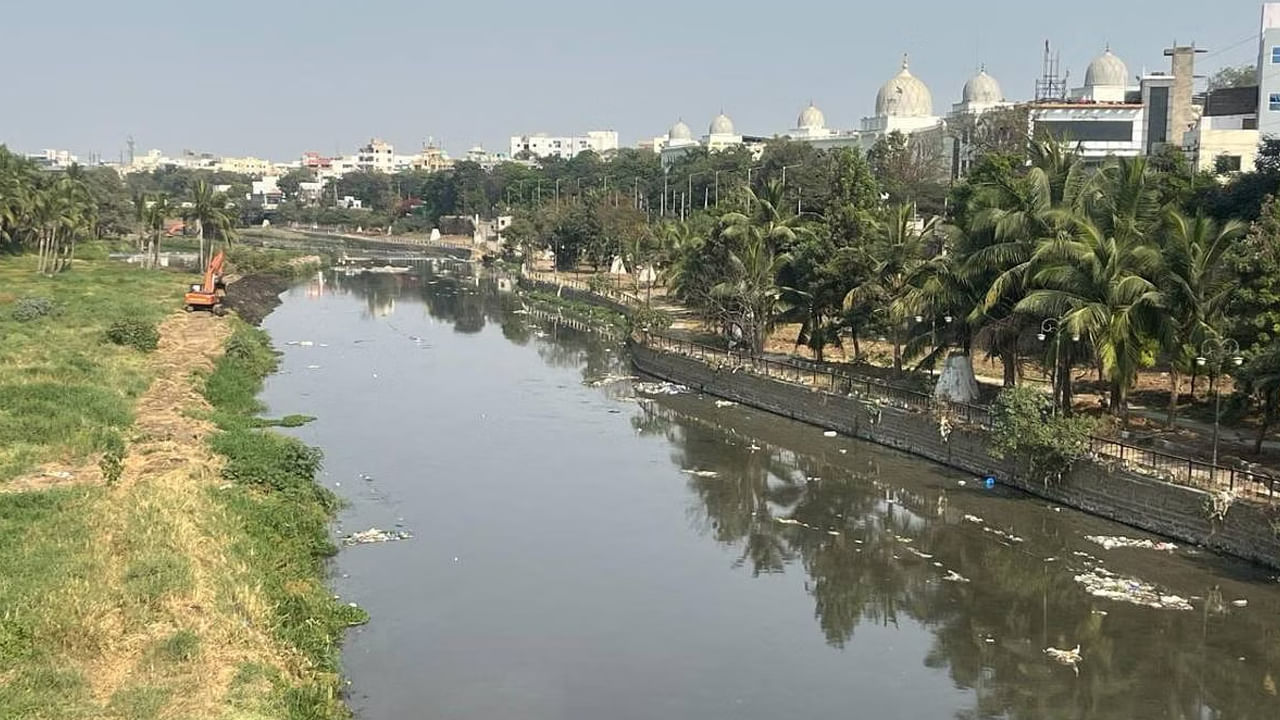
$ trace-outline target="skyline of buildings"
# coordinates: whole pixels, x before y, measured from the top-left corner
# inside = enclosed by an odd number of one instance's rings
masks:
[[[767,140],[786,137],[822,148],[854,147],[866,151],[887,134],[900,132],[952,155],[952,176],[964,174],[972,157],[966,121],[1005,108],[1026,108],[1030,133],[1043,132],[1078,143],[1087,160],[1148,154],[1161,145],[1174,145],[1189,153],[1197,169],[1250,170],[1261,136],[1280,133],[1280,74],[1267,68],[1280,64],[1280,3],[1264,3],[1259,35],[1258,87],[1196,94],[1195,57],[1205,51],[1189,44],[1165,49],[1171,70],[1131,74],[1128,66],[1109,44],[1088,66],[1082,85],[1070,88],[1046,42],[1044,70],[1033,97],[1017,100],[1007,98],[998,80],[983,67],[967,81],[949,111],[937,112],[931,87],[914,73],[906,54],[898,71],[876,93],[873,113],[843,127],[829,126],[825,114],[811,99],[792,127],[755,135],[741,133],[723,108],[698,138],[680,115],[664,135],[642,139],[632,146],[659,153],[665,166],[698,146],[714,151],[745,145],[758,155]],[[439,172],[455,163],[446,150],[429,138],[417,153],[397,154],[393,143],[374,137],[350,154],[328,157],[310,150],[294,160],[279,162],[256,157],[216,156],[212,153],[187,151],[171,157],[157,149],[135,156],[131,137],[129,158],[113,164],[91,156],[90,163],[113,166],[124,172],[148,171],[164,166],[219,170],[259,177],[278,175],[296,168],[311,168],[321,180],[359,170],[390,173],[413,169]],[[476,145],[462,156],[487,168],[503,162],[530,162],[549,157],[569,158],[589,149],[605,156],[623,146],[615,130],[591,130],[579,135],[554,135],[540,132],[509,136],[509,153],[494,153]],[[68,150],[46,149],[27,155],[44,166],[59,169],[81,160]]]

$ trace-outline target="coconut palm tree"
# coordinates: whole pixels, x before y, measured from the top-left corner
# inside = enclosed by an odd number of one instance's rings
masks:
[[[212,230],[229,243],[232,237],[232,218],[227,206],[227,200],[223,194],[215,192],[205,180],[198,180],[192,188],[189,206],[186,211],[186,217],[194,222],[199,245],[199,265],[203,269],[211,253],[206,253],[206,230]]]
[[[1162,227],[1164,266],[1161,305],[1165,311],[1163,317],[1173,325],[1165,351],[1170,363],[1170,396],[1166,424],[1173,426],[1177,411],[1181,373],[1191,369],[1196,350],[1205,339],[1213,335],[1215,326],[1220,327],[1224,309],[1233,288],[1224,257],[1232,242],[1244,234],[1247,228],[1239,222],[1231,221],[1220,226],[1202,214],[1191,218],[1176,210],[1168,210]]]
[[[711,297],[720,305],[720,314],[742,330],[744,337],[749,341],[752,352],[758,354],[763,351],[765,341],[777,318],[781,307],[781,289],[777,283],[778,274],[789,260],[788,255],[775,253],[767,239],[763,228],[742,218],[734,228],[739,230],[734,236],[745,238],[740,246],[729,251],[726,278],[711,289]]]
[[[846,312],[862,308],[880,316],[883,324],[890,328],[889,333],[893,346],[893,364],[895,371],[902,371],[902,347],[905,340],[905,316],[901,314],[902,306],[894,302],[908,290],[911,280],[925,261],[931,245],[936,242],[937,218],[932,218],[917,226],[914,206],[903,204],[891,210],[888,221],[879,224],[867,250],[870,254],[871,271],[867,280],[847,293],[843,302]]]
[[[1031,167],[1025,176],[994,176],[977,189],[971,212],[972,226],[963,229],[968,245],[964,252],[965,272],[975,286],[988,288],[984,301],[969,314],[968,321],[1004,366],[1004,385],[1009,388],[1017,382],[1017,347],[1019,339],[1032,320],[1017,314],[1015,308],[1027,294],[1031,260],[1041,240],[1069,226],[1082,209],[1089,182],[1077,153],[1067,151],[1057,142],[1046,140],[1030,144]]]
[[[1152,349],[1149,340],[1168,329],[1160,320],[1162,258],[1158,249],[1139,235],[1126,232],[1108,234],[1088,218],[1076,218],[1070,231],[1042,241],[1031,259],[1027,285],[1032,288],[1015,309],[1039,318],[1061,318],[1060,334],[1083,337],[1095,348],[1102,370],[1110,385],[1110,410],[1121,417],[1127,409],[1127,392]]]
[[[148,200],[146,206],[146,225],[150,231],[150,240],[147,249],[148,264],[154,267],[159,267],[159,258],[165,222],[172,208],[167,194],[161,193]]]

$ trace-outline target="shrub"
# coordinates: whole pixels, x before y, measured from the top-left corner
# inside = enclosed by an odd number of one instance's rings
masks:
[[[14,320],[21,322],[29,322],[47,316],[56,315],[57,307],[51,298],[32,296],[18,299],[11,313]]]
[[[158,347],[159,333],[155,323],[135,318],[128,318],[114,321],[106,333],[107,340],[117,345],[132,347],[143,352],[149,352],[154,350]]]
[[[631,325],[633,329],[660,333],[670,328],[673,322],[671,314],[663,310],[650,307],[643,307],[634,311],[631,316]]]
[[[99,467],[107,484],[112,485],[118,482],[122,475],[124,466],[123,461],[126,449],[124,441],[119,432],[113,429],[101,432],[97,442],[103,449],[103,453],[99,461]]]
[[[1093,424],[1089,418],[1059,416],[1054,414],[1049,396],[1033,388],[1022,386],[1003,390],[998,397],[992,409],[993,425],[991,455],[998,459],[1010,458],[1023,467],[1028,474],[1046,482],[1059,479],[1067,472],[1075,461],[1084,455]]]

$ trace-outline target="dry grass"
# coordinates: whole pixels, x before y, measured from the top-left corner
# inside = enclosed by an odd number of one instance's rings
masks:
[[[7,518],[20,545],[11,549],[30,558],[48,557],[53,567],[19,567],[0,598],[22,615],[19,635],[29,641],[8,647],[0,637],[0,673],[10,680],[0,692],[0,717],[209,718],[227,716],[233,681],[245,666],[264,667],[285,675],[302,664],[271,636],[271,608],[261,595],[249,569],[228,548],[236,523],[218,499],[221,459],[209,450],[206,439],[216,428],[203,418],[211,411],[200,392],[198,374],[209,372],[229,332],[228,321],[201,314],[175,314],[162,323],[160,348],[148,358],[147,372],[155,379],[138,400],[123,474],[115,485],[105,486],[92,459],[80,467],[63,463],[17,481],[9,490],[47,490],[63,483],[77,485],[23,499],[11,496],[11,508],[0,509],[0,524]],[[13,509],[40,496],[57,498],[58,507],[37,517]],[[164,652],[176,636],[197,648],[176,658]]]

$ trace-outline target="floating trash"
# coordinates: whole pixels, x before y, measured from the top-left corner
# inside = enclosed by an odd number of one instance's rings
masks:
[[[913,547],[908,547],[907,551],[920,558],[928,560],[933,558],[934,556],[930,554],[921,551]]]
[[[985,525],[982,530],[986,533],[989,533],[1013,543],[1022,543],[1026,540],[1020,537]]]
[[[1064,665],[1070,666],[1078,673],[1078,665],[1082,658],[1079,644],[1071,650],[1066,650],[1050,647],[1044,649],[1044,653],[1050,658]]]
[[[1248,606],[1248,601],[1245,599],[1239,599],[1232,601],[1232,605],[1236,607],[1243,608]]]
[[[677,395],[686,394],[690,392],[689,388],[685,386],[668,382],[640,382],[633,385],[634,390],[638,393],[649,395]]]
[[[1119,548],[1130,548],[1147,549],[1171,552],[1178,550],[1178,546],[1174,543],[1153,541],[1148,539],[1137,539],[1120,536],[1086,536],[1085,539],[1101,546],[1108,550]]]
[[[714,403],[717,408],[723,408],[727,407],[736,406],[737,404],[736,402],[725,400],[718,400],[714,402]]]
[[[823,433],[824,437],[833,438],[838,436],[837,432],[833,430],[828,430]]]
[[[590,387],[600,387],[626,381],[636,380],[636,376],[617,375],[609,374],[592,381],[584,383]]]
[[[954,571],[948,570],[943,578],[944,581],[960,583],[970,583],[969,579],[962,576]]]
[[[1189,601],[1176,595],[1166,595],[1161,593],[1158,587],[1135,578],[1119,576],[1108,571],[1104,568],[1098,567],[1074,577],[1075,581],[1083,586],[1087,592],[1093,596],[1120,602],[1159,609],[1192,610],[1193,608]]]
[[[966,514],[962,517],[965,521],[976,524],[983,524],[986,522],[981,518],[971,514]]]
[[[713,478],[718,476],[718,472],[709,470],[685,469],[682,472],[691,476],[707,478]]]
[[[410,533],[402,530],[394,531],[385,531],[374,527],[367,530],[353,533],[342,538],[342,544],[348,546],[391,542],[410,539],[414,536]]]

